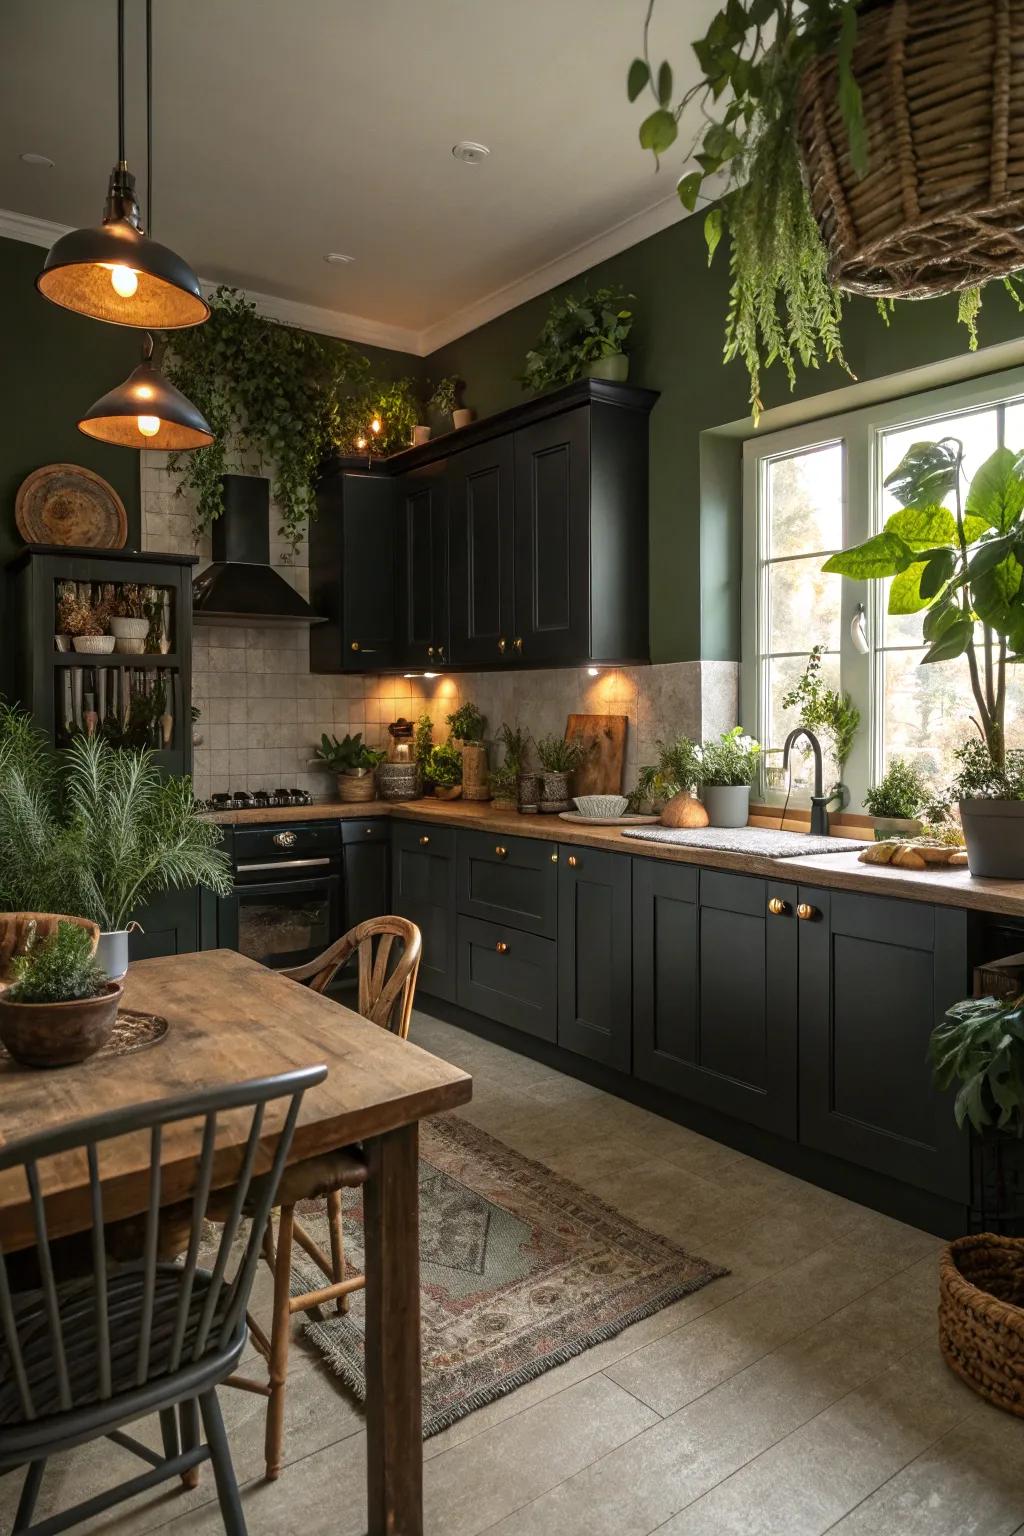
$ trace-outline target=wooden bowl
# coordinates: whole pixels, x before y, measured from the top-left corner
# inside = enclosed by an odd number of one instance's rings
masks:
[[[25,953],[33,936],[40,941],[48,939],[54,935],[62,922],[72,923],[83,928],[90,934],[91,954],[96,954],[100,933],[99,926],[93,921],[73,915],[31,912],[0,913],[0,982],[9,979],[11,962],[14,957]]]
[[[60,1003],[32,1003],[10,1002],[0,996],[0,1041],[15,1061],[34,1068],[54,1068],[78,1063],[93,1055],[104,1045],[112,1030],[123,993],[122,983],[110,981],[101,994],[92,998]]]

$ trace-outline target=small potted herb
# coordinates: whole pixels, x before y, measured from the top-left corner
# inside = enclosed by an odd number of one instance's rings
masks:
[[[648,802],[661,802],[660,821],[665,826],[688,829],[700,828],[708,825],[708,812],[695,793],[699,781],[698,746],[689,738],[681,736],[670,742],[658,741],[659,755],[657,766],[641,769],[638,789]]]
[[[454,429],[463,428],[473,420],[474,413],[470,408],[459,407],[458,403],[461,381],[457,376],[450,376],[440,379],[434,388],[428,402],[428,407],[442,417],[450,417]]]
[[[536,745],[542,771],[540,808],[543,813],[553,814],[572,809],[570,777],[582,763],[586,754],[583,744],[577,739],[564,739],[552,733],[537,739]]]
[[[870,815],[875,818],[874,834],[876,841],[884,841],[897,836],[912,837],[919,835],[924,827],[919,815],[927,803],[928,793],[923,776],[916,767],[897,757],[891,760],[883,776],[865,794],[865,806]]]
[[[521,380],[523,387],[538,393],[570,383],[581,377],[589,377],[624,383],[628,375],[629,360],[626,345],[633,323],[633,315],[627,304],[632,296],[617,288],[605,287],[591,294],[586,290],[578,296],[570,294],[553,301],[546,322],[534,347],[527,353],[524,373]]]
[[[25,953],[11,961],[12,984],[0,996],[0,1040],[13,1058],[25,1066],[56,1067],[83,1061],[100,1049],[111,1033],[124,986],[110,979],[95,957],[96,932],[66,920],[47,938],[33,936]]]
[[[757,773],[761,751],[760,744],[744,732],[741,726],[736,726],[717,740],[695,748],[697,776],[710,825],[725,828],[746,827],[749,817],[750,788]]]
[[[472,702],[467,702],[447,717],[451,740],[461,744],[462,758],[462,778],[463,798],[472,801],[484,801],[489,799],[487,750],[484,741],[486,718]]]
[[[376,779],[374,770],[387,754],[371,748],[362,741],[362,734],[346,735],[341,741],[324,733],[312,759],[312,764],[335,774],[339,796],[344,802],[366,802],[374,799],[376,794]]]
[[[518,782],[525,763],[529,745],[529,734],[517,726],[513,727],[504,722],[497,736],[497,743],[503,748],[503,759],[499,766],[491,770],[490,779],[492,803],[496,809],[516,810],[518,806]]]
[[[453,742],[449,741],[432,747],[426,762],[425,775],[429,782],[433,784],[435,797],[444,800],[453,800],[462,796],[462,784],[463,764],[462,755]]]

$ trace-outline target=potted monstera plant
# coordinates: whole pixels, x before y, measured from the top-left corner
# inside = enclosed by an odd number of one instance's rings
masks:
[[[1005,733],[1007,664],[1024,658],[1024,455],[1002,446],[975,473],[964,493],[963,444],[953,437],[914,443],[884,484],[900,504],[880,532],[858,546],[831,556],[822,569],[858,580],[892,580],[887,606],[891,615],[923,613],[923,637],[928,646],[922,665],[966,660],[974,702],[976,738],[959,752],[960,768],[954,782],[972,875],[1024,879],[1024,753],[1007,751]]]

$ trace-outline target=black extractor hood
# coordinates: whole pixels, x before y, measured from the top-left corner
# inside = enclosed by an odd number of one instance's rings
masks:
[[[195,623],[227,625],[263,626],[276,624],[309,625],[324,622],[310,607],[307,601],[269,564],[269,481],[261,476],[224,475],[224,510],[212,527],[213,562],[193,581],[193,618]]]

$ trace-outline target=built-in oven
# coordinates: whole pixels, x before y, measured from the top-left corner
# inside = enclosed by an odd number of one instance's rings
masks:
[[[230,842],[234,867],[234,891],[220,900],[218,912],[218,943],[232,949],[273,968],[296,966],[321,954],[343,931],[342,846],[339,823],[324,821],[234,828]]]

